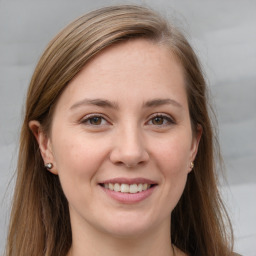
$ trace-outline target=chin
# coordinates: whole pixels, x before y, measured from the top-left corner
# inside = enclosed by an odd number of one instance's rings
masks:
[[[122,238],[127,239],[133,239],[136,237],[143,235],[147,232],[148,228],[144,227],[143,227],[136,225],[130,226],[125,225],[121,226],[111,227],[112,228],[108,229],[108,234],[114,237]]]
[[[154,222],[145,216],[145,214],[142,216],[135,215],[131,216],[131,214],[127,214],[127,216],[120,216],[108,221],[104,223],[108,225],[104,227],[105,231],[115,237],[126,238],[133,238],[144,234],[150,231],[154,225],[153,224]]]

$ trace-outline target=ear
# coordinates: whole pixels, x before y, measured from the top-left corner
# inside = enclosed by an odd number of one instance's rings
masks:
[[[45,164],[47,163],[51,163],[53,164],[53,168],[48,170],[54,174],[57,175],[58,173],[56,169],[56,165],[53,154],[51,141],[49,137],[43,132],[41,125],[38,121],[34,120],[33,120],[29,122],[29,127],[36,139],[38,143],[42,158],[43,158]]]
[[[196,130],[193,135],[191,147],[191,157],[189,165],[190,172],[193,168],[193,166],[191,169],[191,163],[194,162],[195,159],[197,154],[198,148],[202,134],[203,130],[202,126],[199,124],[198,123]]]

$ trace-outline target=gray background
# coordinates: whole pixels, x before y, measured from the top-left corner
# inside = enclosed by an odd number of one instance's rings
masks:
[[[256,0],[219,0],[215,1],[191,0],[128,1],[48,0],[0,0],[0,171],[0,254],[4,247],[12,191],[13,181],[8,185],[14,172],[21,123],[26,90],[35,65],[47,43],[58,31],[75,18],[90,10],[106,5],[119,3],[142,3],[153,7],[172,19],[174,23],[183,29],[194,47],[201,60],[211,90],[212,100],[219,122],[219,135],[224,159],[226,164],[228,185],[221,186],[234,225],[236,241],[236,250],[246,256],[256,256],[255,248],[256,238],[256,183],[256,114],[256,4]]]

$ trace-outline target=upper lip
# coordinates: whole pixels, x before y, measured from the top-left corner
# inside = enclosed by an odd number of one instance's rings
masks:
[[[114,183],[125,184],[130,184],[128,185],[135,184],[149,184],[151,185],[156,184],[158,183],[154,181],[149,179],[140,177],[136,178],[130,178],[120,177],[118,178],[114,178],[102,181],[101,183],[100,181],[100,184],[104,184],[111,183],[116,184]]]

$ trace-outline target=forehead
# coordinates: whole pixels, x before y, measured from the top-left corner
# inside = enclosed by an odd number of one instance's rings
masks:
[[[105,49],[93,58],[85,65],[84,69],[88,75],[96,68],[98,72],[103,72],[105,76],[107,73],[112,74],[116,71],[115,76],[124,75],[125,72],[128,77],[130,70],[137,71],[142,75],[145,73],[151,73],[153,69],[156,73],[160,67],[164,73],[165,71],[169,72],[172,68],[174,72],[176,70],[182,68],[178,59],[166,45],[154,42],[144,39],[132,39],[130,40],[113,45]],[[77,75],[78,77],[81,72]]]
[[[168,94],[180,101],[186,104],[186,93],[184,83],[183,69],[176,57],[165,45],[160,45],[144,39],[137,39],[120,43],[107,48],[90,60],[85,66],[71,81],[64,91],[60,101],[65,100],[66,105],[70,105],[74,100],[78,100],[84,97],[95,98],[107,98],[116,101],[123,99],[127,99],[130,97],[134,100],[145,101],[149,98],[159,98],[164,97]]]

